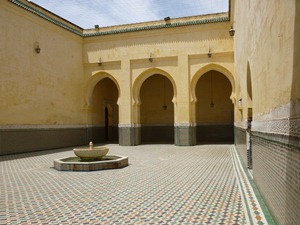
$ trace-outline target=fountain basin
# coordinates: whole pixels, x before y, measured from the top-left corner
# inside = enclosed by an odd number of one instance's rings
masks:
[[[79,157],[67,157],[59,159],[55,159],[54,162],[54,167],[56,170],[63,171],[93,171],[111,169],[115,169],[122,168],[128,166],[128,157],[115,155],[109,155],[105,156],[102,156],[102,160],[86,160],[82,159]]]
[[[84,160],[95,160],[99,159],[99,160],[108,153],[109,149],[107,147],[103,146],[98,146],[100,147],[81,148],[74,148],[73,150],[74,154]]]

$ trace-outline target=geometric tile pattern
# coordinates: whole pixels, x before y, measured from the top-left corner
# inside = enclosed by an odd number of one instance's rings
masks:
[[[232,152],[231,145],[208,145],[185,147],[178,147],[171,145],[158,145],[120,146],[110,143],[110,155],[118,154],[128,156],[130,166],[116,170],[107,170],[88,172],[70,172],[58,171],[53,168],[53,160],[61,157],[73,156],[72,148],[5,156],[0,156],[0,224],[225,224],[246,225],[248,216],[244,206],[239,188],[239,184],[232,160]]]
[[[238,181],[239,189],[241,191],[242,201],[243,199],[243,204],[246,214],[246,218],[247,224],[260,224],[258,225],[268,224],[268,223],[265,216],[263,211],[257,198],[250,182],[239,160],[237,152],[234,146],[232,146],[231,149],[232,156],[234,167]]]

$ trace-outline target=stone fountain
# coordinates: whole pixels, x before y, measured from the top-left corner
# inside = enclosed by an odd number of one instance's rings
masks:
[[[128,157],[115,155],[107,155],[109,148],[105,146],[101,146],[95,147],[92,142],[90,142],[88,148],[80,147],[82,148],[74,148],[73,151],[77,157],[67,157],[59,159],[54,160],[54,168],[60,171],[92,171],[108,169],[113,169],[122,168],[128,166]]]
[[[108,153],[109,149],[107,147],[103,146],[95,147],[93,146],[93,142],[90,142],[89,144],[89,148],[77,148],[79,149],[74,148],[73,150],[74,154],[83,160],[101,160],[103,156],[104,156]]]

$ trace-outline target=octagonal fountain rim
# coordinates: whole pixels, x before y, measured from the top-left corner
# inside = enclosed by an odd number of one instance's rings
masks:
[[[110,149],[106,146],[102,146],[94,147],[92,142],[90,142],[88,148],[81,147],[73,149],[73,153],[78,157],[66,157],[54,160],[54,169],[61,171],[95,171],[100,170],[115,169],[122,168],[128,166],[128,157],[115,155],[106,155]]]
[[[111,155],[106,157],[117,157],[116,159],[102,160],[93,161],[87,162],[72,162],[64,161],[64,160],[72,158],[77,158],[75,157],[66,157],[54,160],[54,168],[59,171],[95,171],[112,169],[116,169],[123,168],[127,166],[128,166],[128,157],[124,156],[116,155]]]

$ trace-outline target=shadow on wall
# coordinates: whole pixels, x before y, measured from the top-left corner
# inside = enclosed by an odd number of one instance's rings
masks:
[[[197,129],[197,144],[233,144],[234,142],[234,128],[233,124],[229,124],[227,125],[206,125],[198,126]]]

